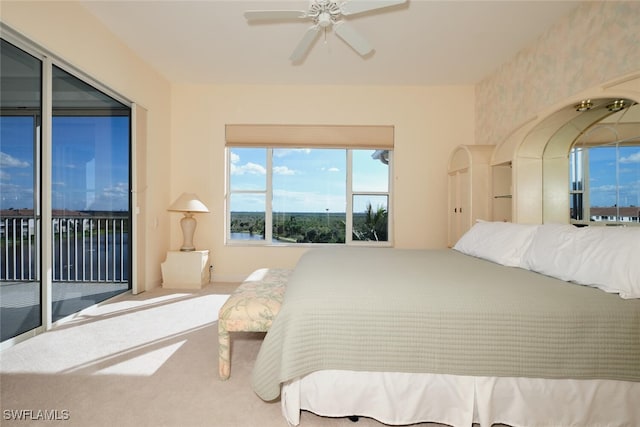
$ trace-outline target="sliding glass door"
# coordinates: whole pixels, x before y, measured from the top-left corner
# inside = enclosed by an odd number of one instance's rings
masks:
[[[40,169],[41,111],[42,61],[9,43],[1,39],[0,56],[0,336],[2,341],[42,326],[42,288],[40,262],[41,225],[40,220]]]
[[[57,66],[52,67],[52,177],[51,181],[53,280],[52,322],[129,289],[129,232],[130,226],[129,192],[130,125],[131,109]]]
[[[43,327],[87,307],[130,289],[131,265],[130,257],[131,201],[131,107],[44,57],[32,54],[2,38],[0,84],[0,314],[2,342]]]

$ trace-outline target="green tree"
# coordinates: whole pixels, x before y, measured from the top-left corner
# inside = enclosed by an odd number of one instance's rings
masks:
[[[375,211],[370,203],[368,203],[365,212],[364,224],[357,230],[354,229],[354,237],[358,240],[388,241],[388,219],[387,210],[382,206],[378,206]]]

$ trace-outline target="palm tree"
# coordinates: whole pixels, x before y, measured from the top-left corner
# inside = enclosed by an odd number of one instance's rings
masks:
[[[386,241],[387,239],[387,210],[382,206],[378,206],[374,213],[373,207],[371,203],[367,203],[367,208],[365,211],[365,226],[370,239],[377,242],[381,240]]]

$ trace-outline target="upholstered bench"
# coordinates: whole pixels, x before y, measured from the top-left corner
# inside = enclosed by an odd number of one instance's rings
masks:
[[[267,332],[280,309],[284,294],[286,283],[291,271],[286,269],[271,269],[263,268],[255,271],[232,293],[219,311],[218,323],[219,341],[219,375],[222,380],[228,379],[230,375],[230,332]]]

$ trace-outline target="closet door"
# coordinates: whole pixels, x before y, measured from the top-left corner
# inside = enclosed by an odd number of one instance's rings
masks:
[[[458,200],[458,227],[456,237],[456,242],[472,225],[472,204],[471,200],[472,188],[470,169],[467,168],[459,171],[457,180],[459,189],[458,191],[459,195]]]
[[[448,187],[449,191],[448,210],[448,228],[447,243],[448,247],[452,247],[457,240],[458,230],[460,226],[459,222],[458,207],[458,195],[459,191],[458,184],[458,172],[450,172],[448,175]]]
[[[461,145],[456,148],[450,156],[448,172],[449,197],[448,208],[448,239],[447,243],[449,247],[454,246],[461,236],[469,230],[477,220],[490,220],[489,200],[491,196],[489,182],[489,163],[494,146],[490,145]]]

